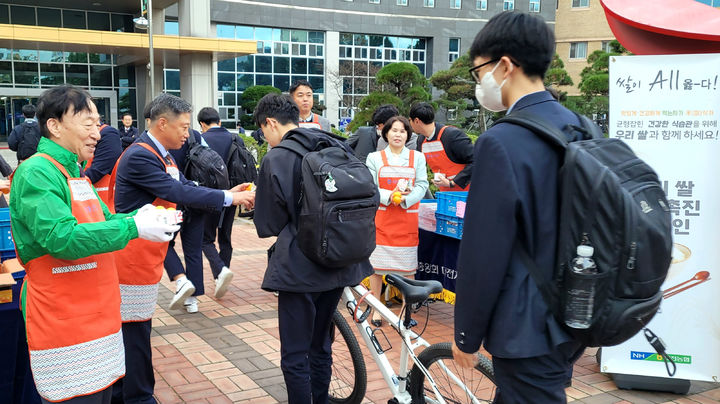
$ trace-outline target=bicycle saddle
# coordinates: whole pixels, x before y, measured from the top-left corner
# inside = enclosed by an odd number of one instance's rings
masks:
[[[443,288],[440,282],[433,280],[418,280],[410,279],[394,274],[389,274],[385,276],[386,282],[390,285],[397,287],[405,298],[406,304],[410,305],[423,302],[430,296],[428,295],[442,292]]]

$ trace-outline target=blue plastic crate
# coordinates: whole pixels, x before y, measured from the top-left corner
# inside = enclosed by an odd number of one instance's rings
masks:
[[[444,215],[453,217],[457,217],[457,202],[467,202],[468,191],[448,191],[446,192],[437,192],[436,195],[438,203],[437,212]]]
[[[9,208],[0,208],[0,252],[4,251],[8,251],[12,250],[14,255],[14,243],[12,238],[11,229]]]
[[[461,239],[463,231],[463,219],[452,216],[445,215],[438,212],[436,214],[436,233],[450,237]]]

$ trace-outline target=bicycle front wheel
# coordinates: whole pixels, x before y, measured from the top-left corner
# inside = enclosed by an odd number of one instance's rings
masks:
[[[454,362],[450,343],[439,343],[431,346],[421,352],[418,358],[434,381],[437,389],[446,403],[492,403],[496,393],[496,388],[492,363],[487,357],[481,355],[479,364],[473,369],[463,368]],[[414,365],[411,371],[409,389],[414,403],[436,403],[440,401],[427,378],[418,366]]]
[[[329,387],[329,403],[335,403],[352,404],[361,402],[365,394],[367,385],[367,377],[364,359],[358,342],[350,326],[337,309],[333,316],[333,324],[331,328],[332,354],[333,359],[331,380]]]

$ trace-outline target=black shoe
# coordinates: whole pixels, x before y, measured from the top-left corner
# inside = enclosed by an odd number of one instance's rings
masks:
[[[382,319],[373,319],[372,321],[371,319],[371,324],[375,327],[381,327],[382,325]]]
[[[409,325],[408,329],[409,328],[410,328],[414,327],[418,325],[417,321],[415,319],[411,319]]]

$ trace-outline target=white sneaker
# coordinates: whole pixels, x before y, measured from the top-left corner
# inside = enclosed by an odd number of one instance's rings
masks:
[[[196,289],[192,282],[185,277],[181,277],[176,282],[176,292],[171,301],[169,307],[172,310],[181,308],[182,302],[189,297],[194,293]]]
[[[226,267],[223,267],[218,277],[215,281],[215,295],[214,293],[215,298],[220,298],[225,295],[230,284],[235,274]]]
[[[198,311],[198,301],[196,297],[192,296],[187,298],[184,302],[184,306],[187,312],[190,313],[197,313]]]

